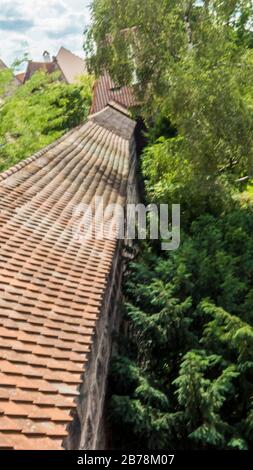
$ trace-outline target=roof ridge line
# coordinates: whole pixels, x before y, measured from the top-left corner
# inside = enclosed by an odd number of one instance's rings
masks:
[[[26,158],[15,165],[4,171],[4,172],[0,173],[0,183],[9,177],[25,167],[29,164],[33,162],[53,148],[61,142],[69,135],[70,135],[75,131],[79,129],[79,128],[86,123],[84,123],[72,129],[51,143],[39,150],[31,156]]]
[[[131,115],[128,109],[127,108],[116,101],[115,100],[111,100],[108,102],[108,106],[111,107],[119,112],[124,115],[125,115],[131,119],[132,119]]]
[[[57,54],[58,55],[61,49],[63,49],[69,53],[73,55],[81,60],[85,62],[85,58],[80,57],[80,56],[75,53],[74,53],[70,50],[64,46],[61,46]],[[57,59],[57,56],[56,57]]]
[[[95,113],[90,114],[88,117],[89,120],[91,120],[95,117],[101,114],[105,111],[106,108],[111,108],[115,110],[121,114],[124,115],[130,119],[130,120],[135,121],[135,120],[131,115],[127,108],[126,108],[115,101],[113,99],[106,104],[106,106],[99,111]]]

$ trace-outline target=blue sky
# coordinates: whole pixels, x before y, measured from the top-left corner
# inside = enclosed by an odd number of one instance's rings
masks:
[[[0,0],[0,57],[6,64],[11,65],[15,59],[23,57],[24,53],[27,51],[34,60],[41,60],[43,51],[48,50],[52,55],[56,55],[61,45],[64,46],[80,56],[84,55],[82,48],[83,36],[84,27],[89,23],[89,10],[88,6],[92,0]]]

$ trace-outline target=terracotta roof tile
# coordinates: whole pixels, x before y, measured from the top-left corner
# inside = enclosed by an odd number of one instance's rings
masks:
[[[100,315],[105,293],[110,280],[109,276],[117,244],[116,240],[96,240],[94,236],[83,244],[76,240],[73,231],[73,211],[78,204],[94,204],[95,195],[104,195],[104,204],[115,202],[124,204],[130,157],[129,142],[133,135],[135,123],[115,105],[110,105],[103,112],[91,117],[86,124],[75,129],[35,155],[0,175],[0,378],[0,449],[60,449],[79,397],[79,388],[84,380],[97,321]]]
[[[11,419],[5,416],[0,416],[0,432],[9,431],[22,431],[22,426],[19,424],[13,419]]]
[[[50,420],[57,423],[57,422],[61,422],[65,423],[70,422],[72,421],[72,417],[70,416],[70,412],[65,410],[54,407],[45,407],[41,408],[34,406],[33,406],[31,410],[27,416],[28,416],[28,418],[33,420],[40,419],[38,420],[45,419]]]
[[[0,449],[3,450],[14,450],[14,442],[13,444],[9,438],[8,440],[8,434],[4,434],[0,432]]]
[[[93,97],[92,104],[90,112],[91,114],[96,113],[104,109],[107,104],[111,101],[114,101],[126,108],[130,108],[138,104],[138,102],[134,94],[134,89],[130,86],[119,86],[117,87],[107,72],[105,72],[95,83],[93,93]]]
[[[28,417],[29,413],[31,412],[32,406],[33,405],[22,404],[22,406],[12,401],[7,401],[1,402],[0,400],[0,412],[4,412],[5,416],[11,417],[9,416],[22,417]]]
[[[33,436],[29,438],[22,434],[17,432],[7,433],[5,434],[0,432],[0,449],[11,450],[49,450],[47,449],[55,450],[59,450],[61,447],[61,438],[60,440],[49,438],[45,438],[43,435],[39,436]]]
[[[38,422],[33,420],[27,419],[16,419],[16,422],[21,425],[22,429],[22,433],[28,436],[31,435],[42,435],[49,436],[62,437],[62,438],[68,435],[67,430],[66,432],[66,427],[60,424],[53,422],[49,421]]]

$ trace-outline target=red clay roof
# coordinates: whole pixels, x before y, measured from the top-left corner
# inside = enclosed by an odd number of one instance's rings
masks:
[[[132,87],[128,86],[116,87],[115,84],[106,71],[96,82],[94,86],[93,95],[92,105],[90,110],[91,114],[101,111],[111,100],[127,108],[131,108],[131,107],[136,105],[137,101]]]
[[[67,134],[55,143],[0,175],[0,195],[1,199],[0,224],[0,403],[0,449],[61,449],[63,440],[68,434],[68,425],[72,420],[72,414],[79,396],[79,387],[83,381],[97,319],[100,315],[103,299],[109,282],[108,278],[117,245],[117,240],[89,240],[82,244],[73,237],[73,209],[80,203],[91,204],[96,196],[103,195],[106,203],[117,202],[124,204],[129,167],[129,141],[132,137],[135,125],[134,121],[113,107],[109,105],[105,110],[91,117],[87,123]]]
[[[50,62],[39,62],[29,61],[28,64],[27,69],[25,73],[24,82],[28,80],[38,71],[43,71],[47,73],[51,73],[56,72],[56,71],[61,72],[61,70],[58,65],[56,61]]]

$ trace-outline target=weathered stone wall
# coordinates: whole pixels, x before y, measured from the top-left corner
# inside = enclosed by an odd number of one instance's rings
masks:
[[[107,377],[112,348],[112,342],[113,332],[119,330],[121,319],[120,313],[121,295],[121,284],[124,265],[122,255],[122,251],[124,247],[124,241],[119,241],[108,281],[108,286],[104,300],[101,314],[96,326],[96,330],[93,341],[88,363],[84,373],[84,382],[81,388],[79,400],[75,417],[69,428],[69,435],[64,444],[65,449],[81,449],[85,450],[106,449],[106,435],[104,419],[104,407],[107,383]],[[132,158],[130,167],[127,191],[127,202],[134,203],[138,201],[138,191],[136,179],[136,157],[134,139],[130,144]]]

